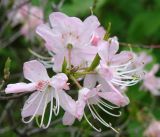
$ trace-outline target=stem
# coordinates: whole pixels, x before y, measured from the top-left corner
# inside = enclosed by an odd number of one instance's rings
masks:
[[[83,88],[82,87],[80,84],[73,75],[70,75],[71,80],[76,84],[79,89]]]
[[[78,75],[82,75],[91,74],[95,74],[97,73],[93,71],[87,72],[83,71],[85,72],[75,72],[75,76],[77,74]]]

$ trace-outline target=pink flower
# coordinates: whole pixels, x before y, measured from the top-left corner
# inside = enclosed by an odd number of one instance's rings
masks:
[[[33,92],[27,101],[26,101],[22,110],[22,118],[25,123],[27,123],[31,122],[34,118],[35,117],[40,115],[41,116],[41,120],[40,127],[47,128],[49,125],[51,121],[52,115],[52,111],[54,111],[55,115],[58,115],[59,111],[59,104],[66,112],[74,114],[76,109],[76,104],[74,100],[68,95],[65,93],[64,89],[68,90],[69,88],[67,82],[68,79],[66,75],[62,73],[57,74],[51,78],[50,79],[45,68],[41,63],[35,60],[33,60],[28,62],[24,63],[23,72],[24,70],[24,77],[30,81],[32,82],[28,84],[27,83],[23,83],[9,84],[6,89],[5,91],[7,94],[10,93],[31,92]],[[47,104],[50,104],[50,112],[48,122],[46,126],[42,123],[44,123],[44,119],[45,113],[47,106]],[[55,98],[56,102],[55,106],[53,106],[53,98]],[[25,119],[26,117],[30,117],[30,118],[27,122]]]
[[[93,36],[98,28],[100,24],[96,16],[90,16],[87,18],[82,22],[79,18],[73,17],[69,17],[66,15],[62,13],[58,12],[53,12],[49,17],[49,24],[45,24],[39,25],[37,29],[37,33],[45,40],[46,44],[46,48],[50,51],[55,52],[54,61],[55,59],[53,69],[57,72],[61,71],[64,58],[65,57],[68,63],[68,64],[72,64],[74,66],[79,66],[88,61],[92,61],[97,52],[97,48],[96,47],[92,45],[93,41]]]
[[[101,58],[99,67],[98,68],[99,75],[104,78],[107,82],[111,82],[113,85],[120,86],[124,87],[133,85],[139,82],[140,77],[139,74],[140,69],[137,67],[133,68],[133,64],[134,54],[131,52],[127,51],[123,51],[119,53],[117,53],[119,48],[119,44],[116,37],[112,37],[114,38],[111,38],[107,41],[102,43],[99,47],[99,49],[98,53],[100,57]]]
[[[95,75],[87,75],[84,81],[84,88],[83,88],[79,90],[79,94],[77,102],[76,101],[77,107],[76,112],[76,117],[75,116],[66,114],[67,116],[64,115],[63,120],[63,124],[67,125],[71,125],[74,123],[75,119],[77,117],[80,121],[81,120],[83,116],[90,125],[93,128],[100,133],[101,129],[97,129],[89,120],[86,115],[85,110],[86,106],[88,108],[92,116],[96,119],[102,124],[107,127],[109,127],[116,131],[117,132],[116,130],[112,128],[111,124],[107,123],[98,113],[95,106],[99,107],[103,112],[116,117],[120,116],[120,114],[114,114],[107,110],[108,109],[112,110],[112,109],[127,105],[129,102],[129,101],[128,97],[119,92],[116,88],[111,85],[112,86],[106,84],[105,80],[101,79],[101,81],[102,85],[100,85],[95,88],[94,88],[96,84],[96,79]],[[117,105],[115,106],[111,106],[104,101],[102,100],[106,100],[112,103],[113,104]]]
[[[160,137],[160,122],[158,121],[153,121],[146,130],[144,134],[146,137]]]
[[[151,70],[151,71],[145,73],[145,75],[143,79],[143,83],[142,87],[143,87],[148,90],[154,95],[156,95],[154,96],[160,95],[160,78],[159,78],[154,75],[158,72],[159,68],[159,65],[157,64],[155,64]]]
[[[27,37],[28,39],[31,35],[32,38],[34,35],[34,30],[38,25],[43,23],[43,13],[42,9],[39,9],[41,8],[35,6],[29,5],[27,5],[27,4],[23,6],[16,11],[13,11],[8,14],[9,19],[12,19],[12,26],[14,26],[20,23],[23,24],[21,30],[20,29],[21,34]]]

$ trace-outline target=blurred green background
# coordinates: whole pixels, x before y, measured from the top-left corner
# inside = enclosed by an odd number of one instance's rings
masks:
[[[160,55],[160,49],[146,48],[145,49],[145,45],[160,45],[160,0],[65,0],[63,5],[60,9],[60,11],[65,13],[70,16],[75,16],[84,19],[91,14],[90,7],[93,7],[93,12],[99,19],[103,26],[107,27],[108,23],[111,22],[111,36],[117,36],[120,42],[131,43],[136,46],[131,46],[133,51],[139,51],[137,52],[145,51],[154,57],[154,63],[159,63]],[[70,127],[65,131],[66,127],[59,124],[54,125],[50,128],[48,132],[42,132],[42,134],[36,134],[32,136],[39,137],[54,137],[60,137],[81,136],[86,137],[91,136],[102,137],[100,136],[109,137],[115,136],[126,137],[143,137],[143,133],[148,123],[153,117],[160,120],[160,97],[154,97],[147,92],[140,90],[140,83],[128,89],[127,94],[130,99],[130,104],[122,110],[122,117],[116,119],[108,116],[105,114],[104,118],[113,123],[113,127],[119,127],[121,130],[119,135],[115,135],[111,130],[110,132],[107,128],[103,128],[103,132],[100,134],[94,132],[85,121],[77,122],[74,126],[74,128]],[[38,42],[34,41],[35,42],[28,41],[22,36],[19,37],[12,42],[5,46],[5,45],[9,40],[16,32],[20,26],[13,28],[11,27],[10,23],[6,24],[7,20],[6,14],[9,9],[12,5],[13,1],[11,0],[9,5],[5,6],[1,5],[0,10],[0,30],[1,28],[0,37],[0,80],[2,81],[3,77],[3,73],[4,65],[8,57],[12,59],[10,71],[11,75],[9,80],[6,82],[16,82],[22,74],[22,66],[24,62],[29,60],[34,57],[29,53],[28,48],[30,48],[33,50],[38,48],[39,46]],[[46,22],[48,20],[48,16],[53,10],[52,5],[53,3],[57,4],[60,0],[46,0],[46,5],[43,7],[42,2],[44,0],[30,0],[32,4],[44,8]],[[23,101],[17,100],[18,105],[14,104],[15,108],[16,121],[21,121],[20,111]],[[12,131],[8,132],[0,135],[0,137],[14,137],[18,136]],[[0,101],[0,115],[2,111],[7,101]],[[7,127],[8,118],[0,127]],[[74,130],[76,132],[72,135],[67,131]],[[1,30],[5,24],[6,26],[3,31]],[[122,46],[121,48],[127,48]],[[58,128],[55,131],[54,128]],[[24,124],[21,125],[25,126]]]

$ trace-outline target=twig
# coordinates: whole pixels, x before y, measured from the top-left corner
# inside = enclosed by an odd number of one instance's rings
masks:
[[[16,99],[29,94],[31,92],[27,93],[22,93],[11,96],[0,96],[0,100],[7,100]]]

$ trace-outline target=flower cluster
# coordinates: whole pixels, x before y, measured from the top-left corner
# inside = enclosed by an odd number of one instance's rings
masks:
[[[43,23],[43,10],[41,8],[34,6],[33,6],[30,4],[24,4],[24,5],[20,7],[17,11],[13,9],[12,11],[8,13],[8,17],[12,22],[12,24],[11,24],[13,27],[19,24],[22,24],[22,26],[20,30],[20,33],[28,38],[28,39],[33,37],[35,32],[36,31],[33,31],[37,26],[38,25]],[[16,2],[14,6],[13,8],[16,8]],[[19,1],[17,2],[18,4],[19,2]]]
[[[36,117],[40,116],[41,120],[39,124],[40,127],[47,128],[50,124],[53,115],[57,116],[61,107],[65,112],[62,120],[64,125],[72,125],[77,118],[80,122],[83,116],[89,124],[97,131],[101,132],[101,128],[95,127],[85,113],[90,112],[94,119],[98,121],[105,126],[111,128],[117,132],[110,123],[108,123],[102,118],[98,112],[100,108],[103,112],[115,117],[119,117],[121,113],[115,114],[110,111],[116,108],[123,107],[129,104],[129,98],[125,95],[124,90],[127,87],[138,83],[141,78],[142,72],[142,62],[139,61],[140,65],[136,65],[137,58],[133,52],[127,51],[118,52],[119,48],[119,43],[117,37],[109,38],[106,31],[100,24],[96,16],[92,15],[88,17],[83,21],[75,17],[71,17],[59,12],[54,12],[49,17],[49,22],[45,24],[41,24],[37,27],[36,32],[45,42],[45,46],[52,57],[50,60],[32,60],[24,63],[23,72],[26,79],[30,81],[30,83],[23,83],[9,84],[4,92],[9,93],[31,92],[32,93],[27,101],[26,101],[22,110],[22,119],[25,123],[29,123]],[[74,92],[78,94],[78,98],[77,101],[73,95],[72,97],[69,91],[74,83],[78,89]],[[49,114],[48,121],[45,125],[44,118],[48,107],[49,105]],[[50,67],[53,70],[55,75],[51,77],[48,76],[47,71]]]

